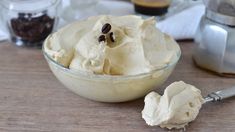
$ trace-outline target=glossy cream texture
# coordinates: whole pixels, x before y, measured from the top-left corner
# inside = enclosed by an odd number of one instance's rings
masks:
[[[92,17],[84,21],[76,22],[69,25],[61,29],[47,38],[45,42],[45,52],[58,63],[75,71],[82,71],[94,74],[123,75],[134,75],[142,73],[147,73],[155,69],[164,67],[171,62],[177,60],[177,55],[180,51],[179,47],[171,37],[161,32],[155,27],[156,23],[154,18],[144,20],[140,17],[132,15],[128,16],[122,16],[118,17],[110,16],[104,16]],[[102,34],[101,30],[103,25],[108,23],[112,26],[111,30],[106,36],[106,41],[99,42],[98,39]],[[110,41],[109,35],[113,31],[115,42]]]
[[[201,94],[200,90],[191,85],[185,83],[181,81],[179,82],[175,82],[170,85],[166,88],[163,96],[160,96],[158,93],[154,92],[149,93],[145,98],[145,104],[144,108],[142,112],[142,117],[146,122],[147,124],[151,126],[158,125],[163,128],[169,128],[167,129],[177,128],[175,129],[183,128],[190,122],[194,120],[197,116],[202,105],[204,101]]]

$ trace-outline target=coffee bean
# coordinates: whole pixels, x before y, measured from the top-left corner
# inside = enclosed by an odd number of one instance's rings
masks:
[[[105,23],[107,24],[103,25],[102,29],[102,33],[105,34],[107,34],[111,29],[111,25],[109,23]]]
[[[18,18],[24,18],[26,14],[24,13],[18,13]]]
[[[103,41],[104,43],[106,40],[106,39],[105,35],[101,35],[101,37],[100,35],[98,39],[99,43]]]
[[[112,31],[109,35],[111,41],[114,42],[115,42],[115,37],[113,32]]]

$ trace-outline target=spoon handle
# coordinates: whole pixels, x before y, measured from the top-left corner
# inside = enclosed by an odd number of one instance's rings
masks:
[[[235,96],[235,86],[230,88],[225,89],[215,92],[213,92],[209,94],[205,97],[205,103],[207,102],[218,101],[228,98]]]

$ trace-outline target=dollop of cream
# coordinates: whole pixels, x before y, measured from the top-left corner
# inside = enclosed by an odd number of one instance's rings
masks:
[[[49,36],[45,42],[45,51],[53,59],[62,65],[76,71],[82,71],[95,74],[124,75],[133,75],[150,72],[154,69],[164,67],[171,62],[176,61],[180,49],[176,42],[169,36],[163,33],[156,28],[156,23],[155,18],[151,18],[145,20],[138,16],[131,15],[127,16],[122,16],[118,17],[112,16],[103,16],[91,17],[86,20],[73,23],[63,28]],[[108,34],[103,34],[100,29],[107,23],[111,24],[111,29]],[[99,42],[98,39],[100,35],[106,35],[106,41]],[[114,43],[110,38],[111,31],[113,33]]]
[[[174,128],[178,129],[183,128],[190,122],[194,120],[195,120],[204,101],[200,90],[189,84],[184,83],[183,81],[178,81],[180,82],[175,82],[170,85],[166,88],[163,96],[160,96],[158,93],[154,92],[149,93],[145,98],[145,104],[144,108],[142,112],[142,117],[146,122],[147,124],[151,126],[158,125],[163,128],[167,128],[170,129]]]

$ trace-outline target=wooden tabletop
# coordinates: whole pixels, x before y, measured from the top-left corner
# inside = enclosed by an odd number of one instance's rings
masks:
[[[141,112],[144,105],[143,98],[129,102],[112,104],[95,102],[82,98],[68,90],[56,79],[50,70],[40,50],[36,49],[19,48],[8,42],[2,42],[0,45],[0,132],[155,132],[168,131],[157,127],[151,127],[147,126],[141,116]],[[174,81],[181,80],[194,85],[201,89],[204,96],[208,93],[221,89],[235,85],[235,78],[227,78],[218,76],[210,72],[205,71],[198,68],[193,64],[192,57],[193,42],[180,42],[181,49],[183,54],[174,72],[161,88],[156,89],[156,91],[162,93],[165,87]],[[190,132],[195,132],[199,131],[204,132],[235,132],[235,97],[222,102],[216,103],[210,103],[203,106],[197,119],[185,129]]]

